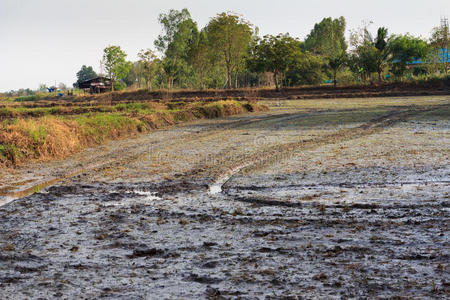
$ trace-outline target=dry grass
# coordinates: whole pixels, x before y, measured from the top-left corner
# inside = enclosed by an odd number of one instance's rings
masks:
[[[61,158],[91,146],[98,145],[108,140],[119,139],[147,131],[201,118],[214,118],[237,114],[250,111],[267,110],[265,106],[245,102],[229,101],[219,101],[210,103],[195,103],[174,105],[170,108],[166,105],[155,103],[145,103],[121,104],[108,107],[112,109],[99,109],[95,112],[75,114],[76,110],[69,114],[57,115],[49,114],[37,117],[17,118],[9,118],[0,123],[0,167],[12,167],[30,160],[49,160],[55,158]]]

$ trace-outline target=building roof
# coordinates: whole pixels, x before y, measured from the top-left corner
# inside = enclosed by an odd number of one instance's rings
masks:
[[[111,79],[106,77],[101,76],[97,76],[97,77],[84,81],[79,84],[79,88],[89,88],[94,85],[99,85],[110,86],[111,84]]]

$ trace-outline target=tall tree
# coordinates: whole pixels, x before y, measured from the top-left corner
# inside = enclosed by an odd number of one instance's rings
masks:
[[[287,34],[280,34],[276,36],[266,35],[256,44],[254,50],[251,64],[256,71],[265,72],[271,72],[273,75],[276,88],[279,91],[279,82],[285,72],[294,65],[294,62],[297,57],[301,56],[300,41],[291,37]]]
[[[344,16],[333,20],[330,16],[329,18],[324,18],[321,22],[316,24],[309,35],[307,37],[305,41],[305,49],[315,54],[325,57],[328,62],[328,67],[332,70],[334,86],[336,84],[337,71],[343,66],[347,57],[346,49],[347,51],[347,43],[345,37],[346,22]]]
[[[226,67],[227,77],[226,86],[231,89],[232,79],[232,75],[236,70],[248,53],[253,31],[252,26],[250,23],[239,16],[231,13],[220,13],[207,24],[206,31],[211,49],[217,53]]]
[[[106,48],[105,47],[104,51],[102,63],[108,75],[112,82],[112,88],[114,91],[114,86],[117,81],[126,77],[128,73],[131,68],[131,63],[125,60],[127,55],[119,46],[110,46]]]
[[[391,51],[390,51],[388,35],[388,29],[384,27],[380,27],[377,32],[377,36],[374,42],[374,45],[377,50],[376,56],[376,60],[375,62],[379,81],[382,81],[382,74],[384,70],[390,59]]]
[[[140,85],[143,78],[143,73],[142,69],[143,69],[141,64],[140,61],[135,61],[137,62],[132,62],[131,65],[130,69],[126,77],[122,79],[126,86],[131,86],[136,85],[140,89]]]
[[[193,67],[194,71],[198,77],[199,88],[202,89],[204,88],[206,74],[211,70],[214,64],[214,60],[211,54],[209,47],[208,37],[206,31],[202,30],[193,44],[190,50],[189,57],[189,64]]]
[[[430,42],[434,49],[438,63],[442,64],[443,70],[447,74],[450,68],[449,54],[450,36],[449,26],[441,26],[439,27],[435,27],[432,31]]]
[[[371,74],[376,72],[380,81],[382,80],[382,74],[384,69],[391,59],[391,50],[389,45],[390,41],[388,37],[388,32],[386,28],[382,27],[378,29],[376,38],[374,38],[367,28],[371,23],[365,24],[363,27],[351,32],[350,39],[353,47],[352,54],[349,59],[348,64],[351,70],[356,74],[361,76],[363,80],[367,80],[371,78]]]
[[[150,49],[145,49],[147,50],[142,50],[138,53],[140,68],[141,66],[143,76],[146,84],[146,89],[151,89],[151,83],[154,76],[157,71],[157,64],[156,60],[157,58],[154,52]]]
[[[180,11],[171,9],[167,14],[160,14],[158,20],[163,28],[163,33],[159,35],[154,44],[159,51],[164,54],[163,65],[164,72],[166,76],[168,88],[172,88],[174,81],[180,73],[185,72],[187,67],[188,54],[192,45],[198,36],[198,31],[197,24],[192,19],[188,10],[184,9]]]
[[[77,82],[73,85],[77,87],[80,83],[94,78],[98,76],[97,75],[95,71],[93,70],[92,66],[89,66],[83,65],[80,70],[76,74],[77,78]]]

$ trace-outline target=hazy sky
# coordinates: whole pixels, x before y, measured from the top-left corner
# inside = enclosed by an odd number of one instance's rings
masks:
[[[275,34],[288,32],[292,35],[304,39],[315,24],[325,17],[335,17],[344,16],[347,21],[347,30],[356,28],[361,25],[361,20],[370,20],[374,22],[371,28],[373,32],[380,26],[386,26],[391,33],[410,33],[428,38],[432,27],[439,25],[441,16],[448,16],[450,12],[450,0],[374,0],[370,1],[358,0],[261,0],[257,1],[241,0],[192,0],[188,1],[176,0],[42,0],[0,0],[0,91],[29,87],[35,90],[41,82],[50,85],[61,82],[71,86],[76,80],[76,73],[83,64],[91,65],[98,71],[103,49],[109,45],[120,45],[128,54],[128,60],[135,60],[137,52],[141,49],[151,47],[161,28],[157,21],[158,14],[172,8],[177,9],[188,8],[200,28],[206,25],[210,18],[223,11],[231,11],[241,14],[260,29],[260,34]]]

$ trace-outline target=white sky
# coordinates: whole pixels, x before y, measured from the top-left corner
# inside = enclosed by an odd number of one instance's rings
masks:
[[[103,49],[109,45],[120,45],[128,54],[128,60],[136,60],[136,55],[139,50],[145,48],[153,48],[153,42],[162,29],[157,21],[158,14],[173,9],[188,8],[200,28],[206,25],[210,18],[221,12],[232,11],[241,14],[260,29],[260,35],[289,32],[293,36],[304,39],[316,23],[328,16],[336,17],[343,16],[347,19],[347,30],[354,29],[361,25],[362,19],[375,21],[371,28],[374,33],[379,26],[387,27],[390,33],[400,34],[408,32],[428,38],[432,27],[439,25],[441,16],[448,16],[450,12],[450,0],[373,0],[369,1],[359,0],[260,0],[256,1],[240,0],[185,0],[62,0],[0,0],[0,91],[23,88],[36,89],[41,82],[50,85],[61,82],[71,86],[76,80],[76,73],[83,64],[92,66],[98,71]]]

